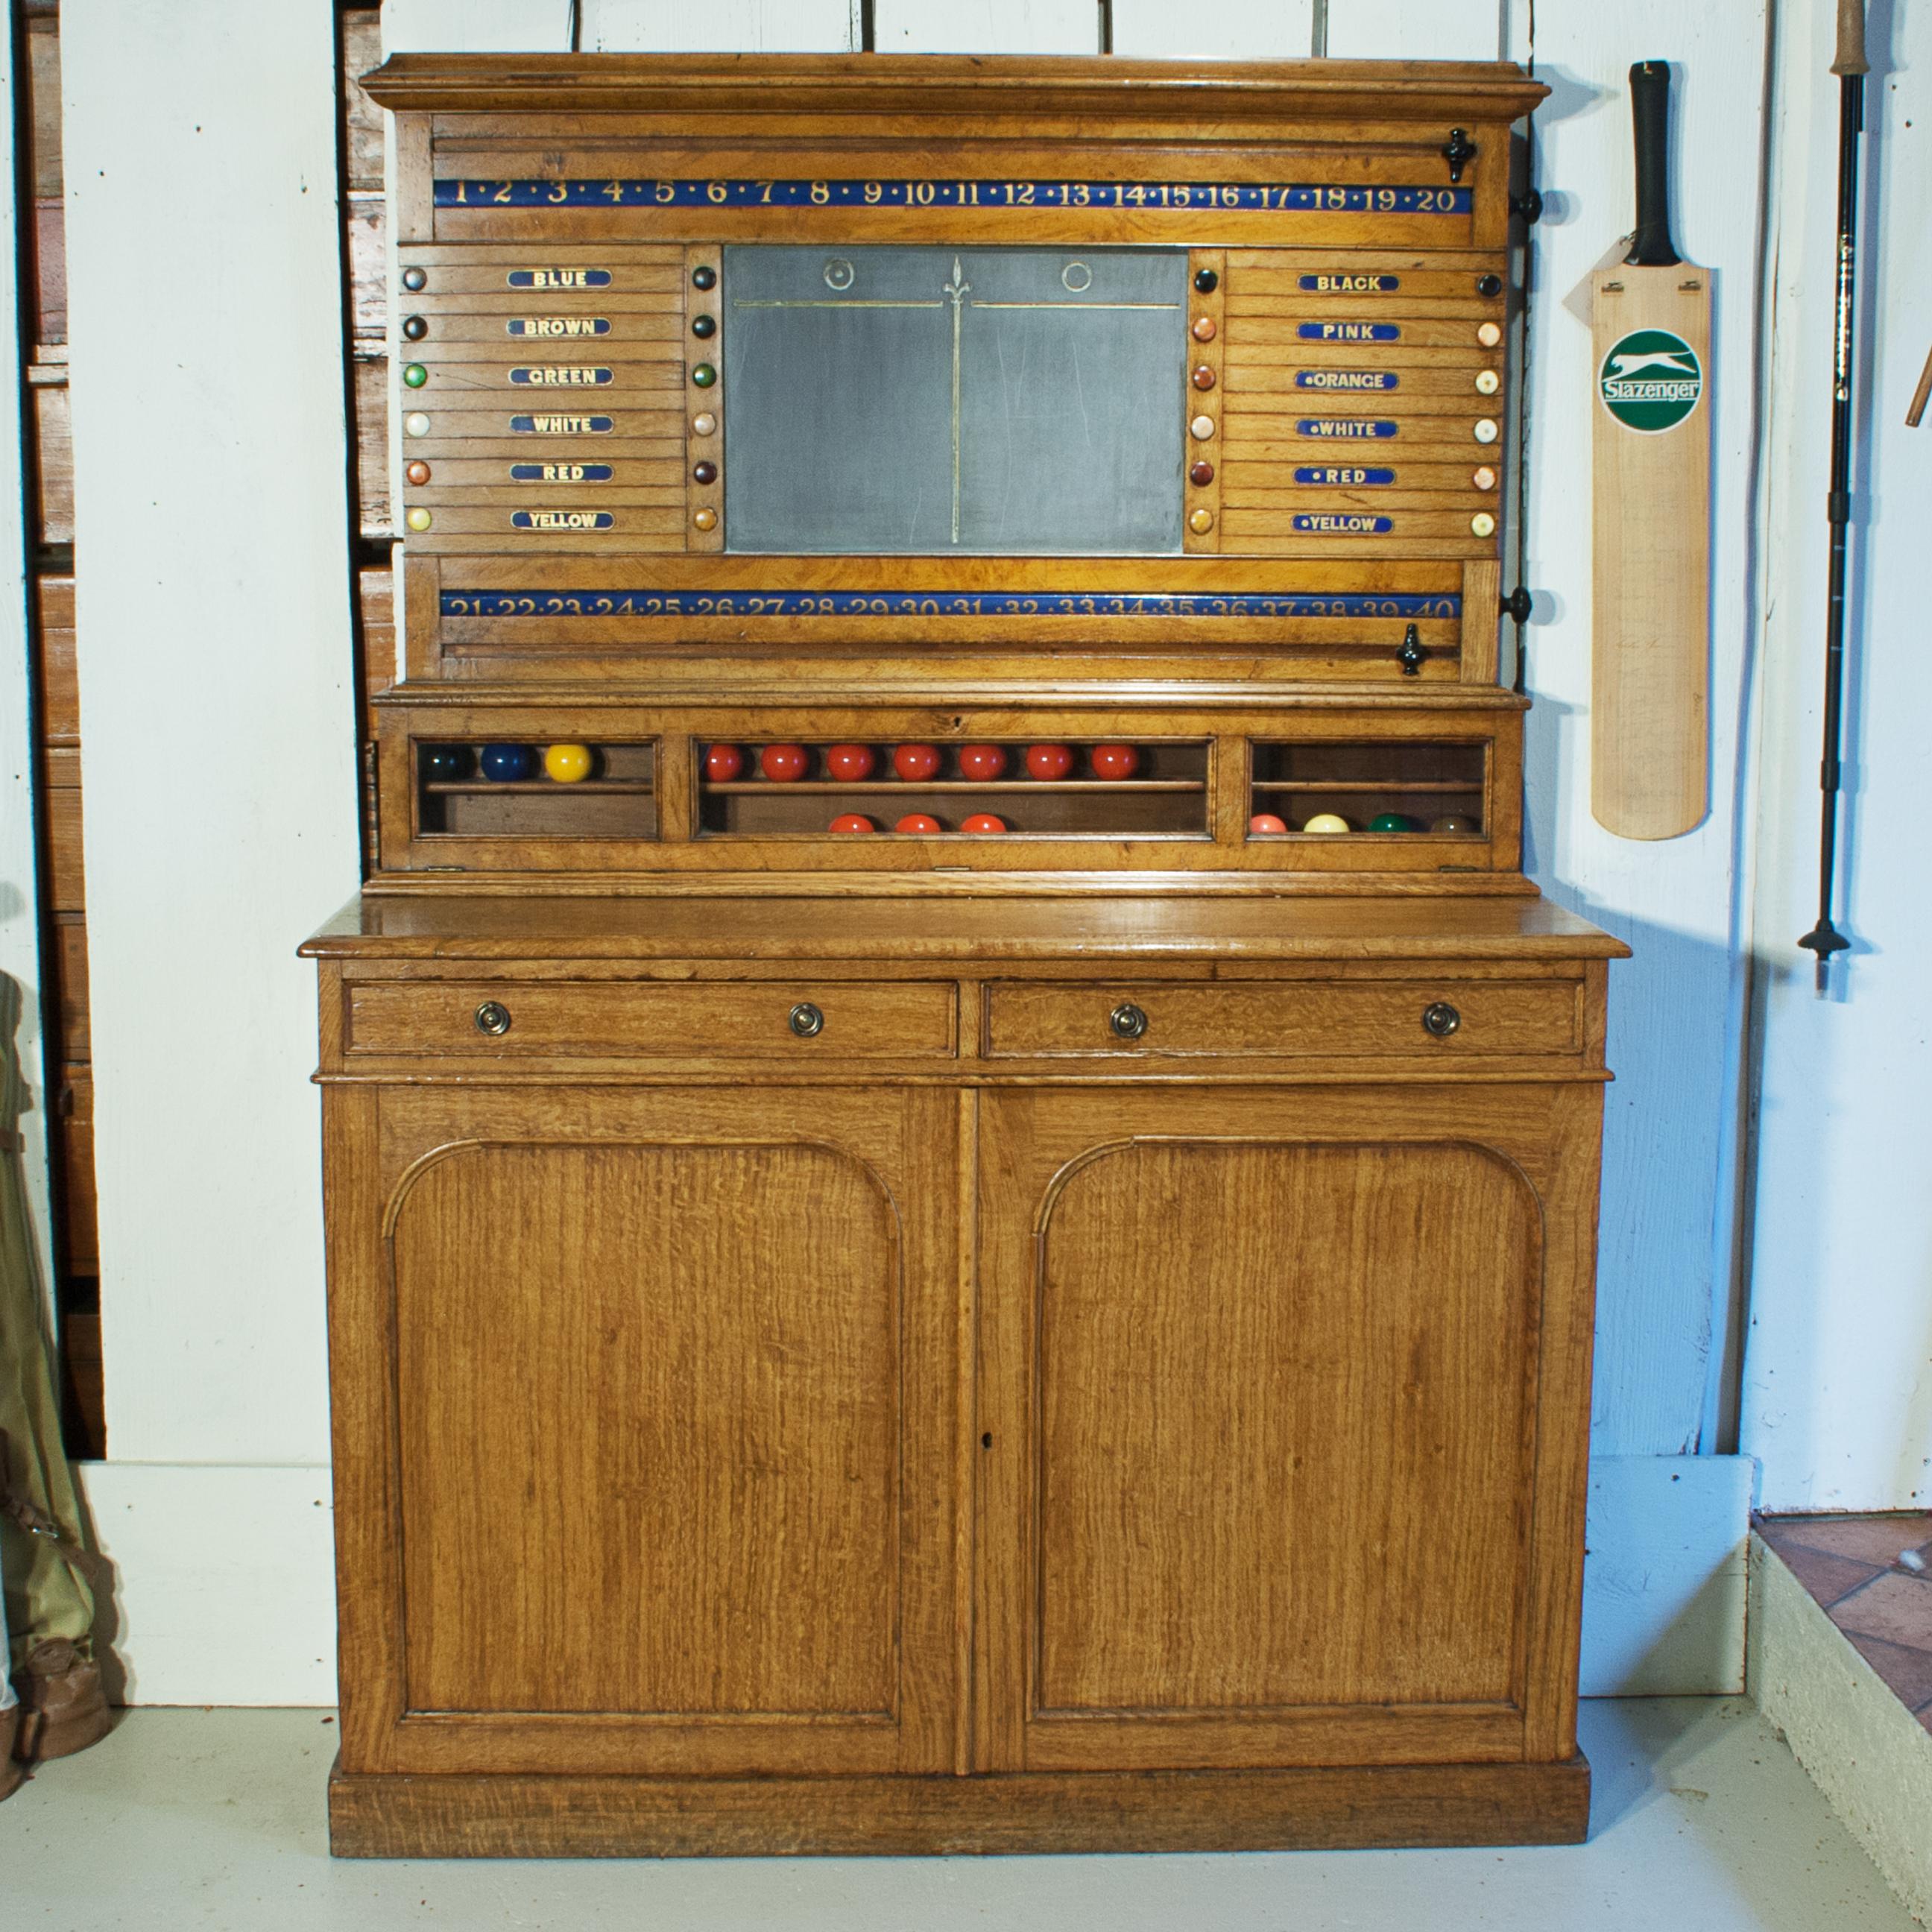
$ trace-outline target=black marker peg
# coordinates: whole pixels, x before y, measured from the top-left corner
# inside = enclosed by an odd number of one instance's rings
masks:
[[[1457,126],[1450,130],[1448,140],[1441,152],[1448,166],[1450,182],[1459,184],[1467,164],[1479,153],[1478,146],[1470,140],[1466,129]]]
[[[1407,626],[1404,640],[1397,656],[1404,676],[1418,676],[1427,654],[1420,641],[1417,626],[1412,622]]]

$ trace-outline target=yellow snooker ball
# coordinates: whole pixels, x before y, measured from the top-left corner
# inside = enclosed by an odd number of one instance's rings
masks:
[[[1342,833],[1351,830],[1348,821],[1340,815],[1331,813],[1319,813],[1309,818],[1301,829],[1304,833],[1319,834]]]
[[[544,766],[548,776],[554,782],[566,784],[578,783],[589,776],[592,766],[592,755],[589,748],[577,742],[552,745],[544,752]]]

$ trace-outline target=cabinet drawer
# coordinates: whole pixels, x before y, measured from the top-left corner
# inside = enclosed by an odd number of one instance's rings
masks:
[[[950,1057],[956,1051],[956,988],[950,983],[864,985],[773,981],[692,983],[477,982],[352,983],[348,988],[345,1045],[349,1054],[525,1055],[592,1059],[611,1056],[666,1058]]]
[[[1580,981],[1462,981],[1448,980],[1256,982],[1240,985],[1004,983],[988,988],[986,1040],[992,1057],[1215,1055],[1319,1056],[1576,1053],[1583,1044]]]

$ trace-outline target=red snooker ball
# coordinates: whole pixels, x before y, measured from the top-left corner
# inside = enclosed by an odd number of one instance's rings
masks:
[[[1008,829],[1004,821],[995,814],[982,813],[970,815],[963,821],[961,830],[965,833],[985,835],[1004,833]]]
[[[872,747],[861,744],[841,743],[830,746],[825,754],[825,764],[828,776],[839,780],[859,782],[870,778],[876,766],[876,755]]]
[[[1028,746],[1024,757],[1028,775],[1036,780],[1050,781],[1064,778],[1073,767],[1074,758],[1070,747],[1058,744],[1042,744]]]
[[[869,818],[860,814],[846,814],[838,816],[832,820],[829,830],[834,834],[856,834],[874,832],[878,828]]]
[[[901,780],[911,782],[932,778],[939,770],[940,761],[938,749],[929,744],[903,744],[894,748],[891,758],[896,776]]]
[[[739,778],[745,767],[745,757],[741,748],[734,744],[715,744],[705,752],[704,764],[704,777],[714,782],[729,782]]]
[[[1131,745],[1110,743],[1095,746],[1090,756],[1092,768],[1096,777],[1108,780],[1123,780],[1131,778],[1139,768],[1139,752]]]
[[[803,747],[796,744],[782,743],[766,746],[759,754],[760,769],[766,779],[778,782],[788,782],[802,779],[809,766],[809,757]]]
[[[1250,834],[1275,835],[1287,833],[1288,828],[1286,822],[1279,816],[1270,813],[1258,813],[1250,818],[1248,828]]]
[[[970,779],[986,781],[998,778],[1006,767],[1006,754],[1004,748],[996,745],[975,743],[962,746],[958,753],[958,767],[962,776]]]
[[[931,815],[922,813],[914,813],[904,817],[897,822],[895,830],[898,833],[911,835],[932,835],[940,833],[943,829],[939,821]]]

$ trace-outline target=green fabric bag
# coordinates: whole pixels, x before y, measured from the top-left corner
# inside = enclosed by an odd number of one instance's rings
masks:
[[[18,985],[0,975],[0,1582],[4,1582],[4,1629],[10,1640],[9,1675],[21,1668],[31,1648],[51,1638],[66,1638],[89,1657],[95,1604],[77,1498],[62,1442],[59,1411],[20,1160],[18,1121],[26,1097],[12,1046],[21,1002]]]

